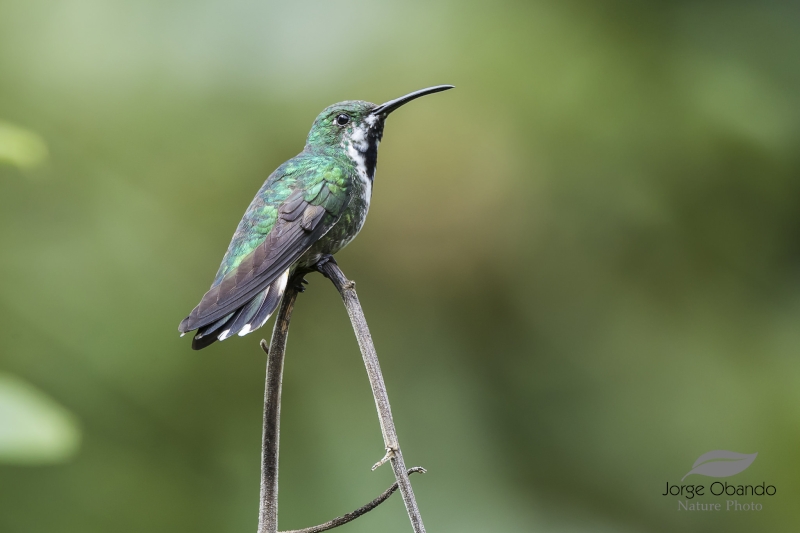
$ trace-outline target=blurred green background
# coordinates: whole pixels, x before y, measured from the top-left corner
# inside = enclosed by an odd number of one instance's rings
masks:
[[[795,2],[461,1],[261,1],[1,0],[0,5],[0,509],[0,532],[236,532],[256,530],[265,359],[257,343],[272,327],[194,353],[176,327],[206,290],[243,210],[270,171],[301,150],[310,123],[324,106],[345,99],[384,101],[432,84],[453,83],[456,90],[416,101],[388,120],[369,220],[359,238],[337,257],[347,276],[355,278],[381,359],[407,464],[426,466],[430,473],[412,478],[429,532],[551,532],[794,531],[800,520],[800,99],[800,10]],[[280,515],[283,530],[318,524],[367,502],[392,482],[391,469],[368,470],[383,453],[377,417],[354,336],[335,289],[315,274],[294,315],[284,375]],[[774,484],[779,492],[758,512],[678,513],[676,498],[662,496],[666,482],[678,483],[697,457],[714,448],[760,454],[752,466],[729,482]],[[411,530],[398,497],[346,528],[349,532]],[[711,483],[695,475],[685,482]]]

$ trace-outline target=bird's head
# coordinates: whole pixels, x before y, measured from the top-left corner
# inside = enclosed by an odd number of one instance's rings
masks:
[[[343,150],[357,166],[359,173],[363,173],[370,181],[373,177],[377,159],[377,149],[383,134],[384,121],[389,114],[403,105],[419,97],[453,88],[451,85],[440,85],[416,91],[379,105],[364,101],[346,101],[331,105],[322,111],[315,120],[307,139],[306,148],[321,149]]]

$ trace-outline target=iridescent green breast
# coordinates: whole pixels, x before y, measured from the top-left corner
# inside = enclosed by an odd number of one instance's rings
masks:
[[[352,196],[349,203],[336,224],[316,243],[310,249],[298,262],[298,266],[305,267],[314,265],[322,255],[328,254],[333,255],[342,249],[354,239],[363,227],[368,213],[371,191],[371,181],[367,186],[352,174],[350,178]]]

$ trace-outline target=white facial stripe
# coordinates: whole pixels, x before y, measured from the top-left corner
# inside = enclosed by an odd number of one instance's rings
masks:
[[[357,173],[364,188],[364,196],[367,207],[368,209],[371,197],[372,182],[367,175],[365,155],[354,147],[353,143],[349,143],[347,147],[347,153],[350,158],[356,165]]]
[[[349,137],[345,136],[342,140],[342,146],[346,148],[346,152],[349,158],[355,163],[357,173],[363,187],[364,200],[368,210],[371,197],[372,187],[372,180],[368,174],[366,163],[366,153],[369,149],[368,130],[377,120],[376,116],[370,115],[365,120],[368,126],[359,125],[354,128],[353,132]]]
[[[349,137],[353,146],[357,149],[362,152],[366,152],[368,148],[367,133],[367,129],[360,126],[354,128],[353,134]]]
[[[352,142],[347,145],[347,154],[356,165],[359,176],[362,180],[369,181],[366,166],[366,159],[364,153],[355,146],[355,143]]]

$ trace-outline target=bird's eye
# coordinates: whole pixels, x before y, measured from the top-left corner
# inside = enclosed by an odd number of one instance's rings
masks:
[[[341,126],[343,126],[349,123],[350,121],[350,116],[346,114],[341,114],[336,117],[336,123]]]

